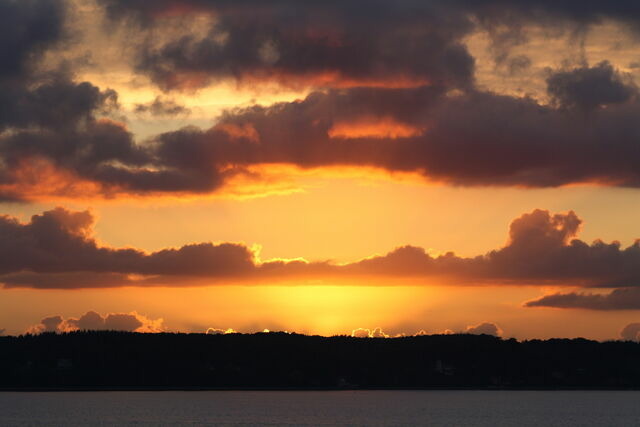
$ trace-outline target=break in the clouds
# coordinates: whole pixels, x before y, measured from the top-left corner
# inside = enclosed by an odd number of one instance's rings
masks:
[[[58,208],[33,217],[27,224],[6,216],[0,218],[0,281],[7,288],[15,287],[68,289],[131,286],[188,286],[208,284],[243,283],[265,284],[289,279],[308,278],[328,280],[370,277],[384,282],[417,279],[455,284],[563,285],[618,288],[612,295],[603,297],[589,294],[549,296],[527,304],[531,306],[555,306],[568,308],[622,309],[631,307],[631,296],[638,292],[621,289],[640,285],[640,247],[638,242],[623,249],[618,242],[608,243],[599,241],[589,244],[577,239],[582,220],[573,212],[554,214],[539,209],[523,215],[511,223],[507,245],[476,257],[460,257],[451,252],[436,257],[428,254],[424,249],[411,246],[400,247],[385,255],[374,256],[354,263],[339,265],[327,261],[281,260],[261,260],[256,250],[240,243],[200,243],[148,253],[135,248],[116,248],[100,245],[92,235],[93,216],[88,212],[74,212]],[[478,330],[488,331],[491,324],[477,326]]]
[[[532,28],[543,28],[551,39],[554,34],[572,34],[577,42],[596,25],[608,22],[637,37],[640,9],[634,2],[458,1],[354,1],[237,0],[141,1],[99,0],[90,7],[79,1],[1,0],[0,45],[0,199],[30,201],[54,198],[115,197],[126,195],[206,194],[224,191],[237,176],[270,183],[269,164],[287,164],[304,169],[339,166],[377,168],[393,172],[410,172],[431,180],[453,185],[545,187],[580,183],[640,187],[636,144],[640,135],[638,90],[631,75],[611,62],[556,64],[545,73],[546,95],[540,99],[496,93],[476,83],[477,60],[466,45],[469,35],[487,32],[495,65],[519,71],[531,67],[531,58],[510,54],[511,49],[526,41]],[[302,87],[309,93],[296,101],[227,109],[209,129],[189,127],[158,134],[146,140],[137,139],[127,126],[116,91],[77,78],[78,61],[43,67],[47,54],[69,48],[99,56],[103,50],[92,48],[82,32],[72,32],[70,13],[75,8],[106,14],[108,22],[92,29],[110,50],[128,52],[120,59],[130,67],[131,85],[149,85],[150,90],[194,90],[230,81],[258,90],[268,84]],[[154,101],[133,103],[132,114],[169,118],[187,114],[189,109],[168,96],[158,96]],[[121,45],[111,32],[126,27],[126,45]]]

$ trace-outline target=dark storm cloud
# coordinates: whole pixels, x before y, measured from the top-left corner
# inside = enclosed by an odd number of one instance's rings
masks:
[[[514,72],[527,65],[527,57],[510,57],[509,48],[527,40],[527,26],[543,26],[556,32],[584,33],[590,25],[610,19],[628,26],[633,30],[640,30],[640,7],[632,1],[602,2],[546,1],[466,0],[450,1],[326,0],[297,1],[293,0],[260,1],[252,0],[190,0],[186,1],[100,0],[115,22],[130,18],[142,25],[137,67],[165,89],[200,87],[221,78],[276,80],[285,84],[306,83],[316,86],[366,85],[381,81],[390,84],[399,79],[425,80],[455,87],[467,87],[473,84],[473,60],[462,43],[463,38],[478,28],[486,30],[492,39],[496,63]],[[188,16],[194,13],[209,14],[215,17],[206,34],[197,36],[187,32],[177,34],[161,43],[146,34],[167,24],[166,17]]]
[[[474,61],[460,41],[472,26],[468,18],[438,3],[413,1],[395,2],[372,0],[363,9],[363,3],[354,1],[275,1],[271,2],[243,1],[136,2],[102,1],[112,16],[134,15],[148,26],[158,17],[188,13],[194,11],[214,13],[216,19],[204,37],[182,34],[159,45],[151,40],[141,44],[136,68],[150,75],[155,82],[165,89],[200,87],[216,79],[234,78],[240,80],[275,80],[285,84],[309,84],[323,86],[347,86],[372,84],[401,85],[427,81],[464,88],[472,83]]]
[[[97,111],[108,111],[117,108],[117,94],[111,90],[102,91],[88,82],[78,83],[73,82],[63,75],[53,75],[48,79],[38,83],[34,86],[26,87],[8,84],[0,94],[0,130],[10,127],[15,128],[26,128],[31,127],[48,128],[58,130],[75,127],[81,122],[92,119],[92,114]]]
[[[17,81],[24,79],[26,74],[30,72],[28,65],[33,60],[46,48],[59,41],[63,38],[63,31],[65,15],[65,2],[56,0],[1,0],[0,5],[0,79],[13,79]]]
[[[535,300],[529,301],[525,303],[525,307],[543,307],[566,308],[597,310],[640,310],[640,288],[619,288],[607,294],[599,294],[579,292],[563,293],[559,293],[547,295]]]
[[[535,285],[560,284],[594,287],[640,287],[640,247],[638,242],[623,250],[617,242],[609,244],[597,241],[590,245],[575,238],[582,222],[573,212],[552,215],[548,211],[536,210],[512,221],[508,242],[504,247],[474,258],[463,258],[450,253],[435,257],[429,255],[421,248],[409,246],[401,247],[387,254],[344,265],[338,265],[327,262],[315,262],[276,260],[261,262],[253,251],[244,245],[232,243],[200,243],[148,253],[132,248],[122,249],[99,246],[91,233],[93,219],[89,212],[72,212],[59,208],[32,217],[30,223],[20,223],[9,217],[0,218],[0,281],[6,287],[59,288],[96,288],[126,286],[174,286],[211,284],[242,280],[260,284],[291,278],[375,278],[387,281],[396,278],[419,279],[436,278],[443,283],[474,285],[479,284]],[[607,300],[629,300],[637,291],[617,290]],[[600,300],[600,297],[582,296],[571,300]],[[530,306],[547,304],[544,299],[539,302],[529,302]],[[609,301],[600,305],[611,304],[611,309],[622,308]]]

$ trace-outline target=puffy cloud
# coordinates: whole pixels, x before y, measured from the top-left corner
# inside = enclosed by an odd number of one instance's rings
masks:
[[[640,258],[640,247],[638,242],[622,250],[618,242],[607,243],[597,240],[591,245],[574,238],[579,229],[581,221],[574,212],[552,215],[549,211],[535,210],[514,220],[510,228],[509,240],[506,246],[475,258],[461,258],[450,252],[438,257],[431,257],[424,249],[410,246],[399,248],[386,255],[374,257],[342,267],[346,271],[359,274],[453,277],[456,281],[524,284],[561,283],[588,286],[628,286],[640,284],[640,270],[637,263]]]
[[[98,313],[90,310],[79,318],[69,318],[65,319],[61,316],[53,316],[42,319],[40,323],[29,328],[26,333],[36,334],[47,332],[53,332],[57,333],[70,332],[80,330],[108,330],[134,332],[160,332],[165,331],[162,318],[154,320],[146,317],[135,312],[129,313],[111,313],[103,316]]]
[[[620,333],[621,338],[625,340],[634,341],[640,341],[640,323],[631,323],[624,327]]]
[[[470,334],[480,335],[484,334],[486,335],[501,336],[503,332],[496,324],[488,322],[484,322],[477,325],[469,326],[466,328],[465,333]]]
[[[126,273],[149,275],[202,275],[211,277],[216,275],[231,276],[250,273],[254,268],[254,254],[245,246],[228,243],[215,244],[209,243],[187,245],[177,249],[167,249],[149,254],[133,249],[115,249],[99,246],[91,234],[93,218],[89,212],[72,212],[59,207],[39,215],[34,215],[29,223],[23,224],[10,217],[0,217],[0,252],[2,260],[0,264],[0,273],[18,273],[24,270],[39,273],[72,273],[83,272]]]
[[[380,327],[372,329],[360,328],[354,329],[351,333],[351,337],[364,338],[389,338],[389,335],[384,332]]]
[[[613,104],[623,103],[628,101],[637,94],[637,88],[632,84],[630,76],[625,76],[615,70],[611,64],[605,61],[593,67],[586,66],[567,71],[555,72],[547,78],[548,91],[554,103],[563,108],[575,108],[585,111],[590,111],[596,108]]]
[[[226,329],[212,328],[208,328],[205,333],[208,335],[214,335],[231,334],[236,333],[238,332],[231,328]]]
[[[57,332],[59,328],[63,322],[63,318],[60,316],[51,316],[53,317],[48,317],[41,320],[42,332]]]
[[[0,336],[3,336],[5,334],[6,330],[7,329],[0,329]]]
[[[369,329],[361,328],[357,328],[352,331],[351,334],[352,337],[362,338],[366,338],[370,337],[370,331]]]

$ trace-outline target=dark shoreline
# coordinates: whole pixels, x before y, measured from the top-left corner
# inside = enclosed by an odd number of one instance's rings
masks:
[[[619,341],[599,342],[582,339],[560,339],[521,341],[484,335],[441,335],[388,338],[356,338],[344,336],[327,337],[280,333],[212,335],[198,334],[144,334],[102,331],[13,337],[0,337],[0,391],[338,391],[361,390],[541,390],[640,390],[640,343]]]

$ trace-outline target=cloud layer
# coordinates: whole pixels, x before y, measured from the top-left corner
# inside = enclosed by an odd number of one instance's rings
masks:
[[[147,78],[163,90],[193,90],[226,81],[257,88],[273,83],[306,88],[310,93],[298,101],[226,110],[209,130],[189,127],[155,135],[147,141],[138,140],[118,118],[119,96],[115,91],[75,79],[73,60],[58,67],[44,67],[47,51],[89,42],[68,30],[73,1],[2,0],[0,48],[0,199],[26,201],[56,198],[117,197],[124,195],[205,194],[222,191],[238,176],[267,181],[252,169],[282,163],[302,168],[319,168],[331,166],[368,167],[418,174],[426,179],[455,185],[545,187],[580,183],[640,187],[636,143],[640,131],[638,90],[631,76],[608,62],[568,64],[547,71],[547,100],[493,93],[475,83],[476,61],[465,42],[470,35],[481,31],[487,33],[496,65],[526,68],[529,58],[510,55],[510,49],[526,40],[532,28],[543,28],[550,34],[586,34],[593,26],[610,21],[632,35],[639,30],[640,10],[633,2],[584,2],[580,6],[569,2],[483,0],[479,1],[372,1],[364,9],[360,1],[254,1],[145,1],[98,0],[95,15],[103,8],[111,23],[101,28],[104,40],[116,28],[127,28],[127,46],[111,46],[131,53],[132,79]],[[158,96],[153,102],[135,104],[134,113],[168,118],[187,114],[189,110],[169,97]]]
[[[325,261],[283,260],[261,260],[258,253],[241,243],[196,243],[149,253],[135,248],[115,248],[99,245],[92,234],[93,217],[88,211],[78,212],[57,208],[32,217],[29,223],[22,223],[8,216],[0,217],[0,282],[6,287],[57,288],[80,288],[134,286],[175,286],[234,283],[271,283],[294,278],[337,279],[351,279],[374,278],[383,283],[398,279],[414,280],[437,279],[439,283],[463,284],[556,285],[621,288],[640,286],[640,242],[623,249],[618,242],[608,243],[598,241],[588,244],[576,238],[582,222],[574,212],[554,214],[539,209],[523,215],[511,222],[508,240],[506,246],[476,257],[464,258],[450,252],[434,258],[422,248],[411,246],[399,247],[385,255],[379,255],[348,264],[340,265]],[[528,306],[592,307],[601,309],[634,308],[635,289],[619,289],[609,296],[585,294],[553,295],[529,302]]]

